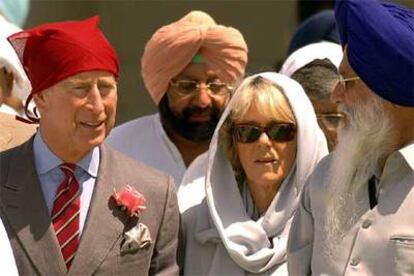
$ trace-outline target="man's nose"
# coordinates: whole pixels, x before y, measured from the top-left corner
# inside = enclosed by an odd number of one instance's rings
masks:
[[[102,112],[104,109],[103,99],[100,91],[97,85],[93,85],[90,90],[88,94],[88,99],[87,108],[91,111],[98,114]]]
[[[337,83],[334,88],[331,94],[330,98],[331,102],[336,103],[340,103],[344,101],[345,89],[341,84],[342,83],[338,82]]]
[[[194,96],[192,101],[194,105],[195,105],[201,108],[205,108],[211,106],[212,102],[212,101],[209,89],[207,86],[203,85],[199,87],[199,89]]]

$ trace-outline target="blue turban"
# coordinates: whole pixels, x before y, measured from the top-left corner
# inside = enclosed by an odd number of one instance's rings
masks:
[[[289,55],[298,49],[303,47],[309,44],[325,41],[331,42],[339,44],[340,43],[339,36],[336,26],[334,14],[333,10],[326,10],[315,14],[308,18],[303,23],[299,25],[291,39],[288,50],[288,55]]]
[[[348,44],[347,57],[352,68],[357,73],[370,89],[381,97],[393,103],[403,106],[414,107],[414,10],[393,4],[376,2],[376,0],[337,0],[335,6],[335,15],[342,45]]]

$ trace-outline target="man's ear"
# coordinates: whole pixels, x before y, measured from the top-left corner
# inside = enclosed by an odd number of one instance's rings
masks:
[[[48,94],[46,90],[42,91],[33,95],[33,100],[37,108],[40,112],[40,113],[44,112],[47,108],[48,104]]]

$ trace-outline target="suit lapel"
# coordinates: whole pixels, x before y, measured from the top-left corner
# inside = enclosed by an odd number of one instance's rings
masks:
[[[1,200],[4,212],[8,220],[15,231],[18,239],[39,273],[43,275],[53,275],[66,273],[66,269],[49,216],[40,185],[39,179],[34,166],[33,145],[33,138],[16,150],[14,155],[11,157],[10,168],[7,181],[5,185],[1,187]]]
[[[69,275],[91,275],[99,266],[104,260],[108,253],[121,236],[124,228],[123,222],[114,216],[108,203],[114,188],[118,189],[127,184],[122,182],[122,174],[117,172],[123,172],[117,166],[118,164],[110,157],[111,153],[107,150],[105,146],[100,146],[100,162],[97,179],[94,190],[79,247],[77,253],[69,271]]]

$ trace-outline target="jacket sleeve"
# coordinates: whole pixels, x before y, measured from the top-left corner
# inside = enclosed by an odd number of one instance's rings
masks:
[[[294,216],[289,235],[287,254],[288,269],[289,275],[311,275],[311,264],[313,243],[314,223],[310,207],[310,197],[309,182],[305,184],[298,208]]]
[[[179,214],[176,194],[174,182],[170,176],[166,201],[164,208],[163,216],[158,236],[156,242],[150,268],[149,275],[178,275],[178,267],[176,257],[178,241],[179,219]]]

